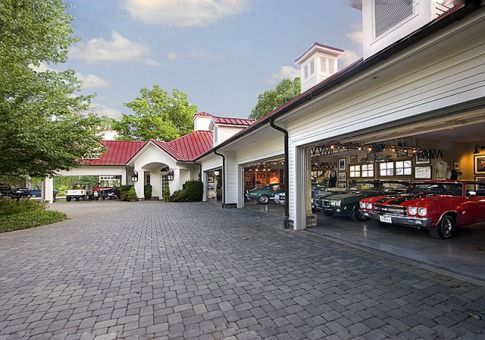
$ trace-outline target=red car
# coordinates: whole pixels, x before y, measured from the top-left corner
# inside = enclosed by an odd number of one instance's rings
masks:
[[[456,232],[459,226],[485,222],[485,183],[481,183],[469,181],[436,181],[414,182],[404,194],[365,198],[359,202],[359,207],[363,215],[383,223],[414,227],[419,229],[427,228],[433,237],[444,239],[451,238]]]

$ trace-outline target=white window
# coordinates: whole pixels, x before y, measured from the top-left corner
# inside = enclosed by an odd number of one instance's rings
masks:
[[[315,69],[314,65],[314,61],[313,59],[310,63],[310,75],[312,75],[314,73]]]
[[[370,178],[374,177],[374,164],[362,164],[362,177],[365,177]]]
[[[352,178],[361,177],[360,165],[351,165],[350,168],[350,177]]]
[[[390,161],[392,162],[382,162],[379,167],[380,169],[380,176],[384,177],[387,176],[394,176],[394,162]]]
[[[331,74],[335,73],[335,64],[334,60],[328,60],[329,65],[328,69]]]
[[[321,70],[322,72],[327,73],[328,71],[327,62],[327,58],[323,57],[320,58],[321,64]]]
[[[304,77],[307,78],[308,78],[309,74],[309,66],[307,63],[304,67]]]
[[[411,160],[408,160],[404,161],[396,161],[395,164],[396,176],[408,176],[412,175],[412,162]]]
[[[374,0],[375,33],[376,37],[380,36],[383,33],[408,17],[413,14],[413,0]]]

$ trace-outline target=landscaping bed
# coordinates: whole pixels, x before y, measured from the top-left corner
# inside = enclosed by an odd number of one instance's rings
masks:
[[[0,233],[31,228],[61,221],[66,219],[66,215],[62,212],[46,210],[46,208],[43,204],[30,200],[20,200],[0,199]]]

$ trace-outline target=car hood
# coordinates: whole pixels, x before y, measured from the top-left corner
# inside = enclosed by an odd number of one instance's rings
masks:
[[[354,199],[358,199],[366,197],[375,195],[375,193],[367,192],[348,192],[340,194],[335,194],[328,198],[335,200]]]
[[[406,206],[410,206],[419,205],[420,203],[434,201],[438,201],[446,197],[450,197],[449,195],[431,194],[415,193],[408,194],[394,195],[384,196],[374,202],[374,203],[379,204],[399,205]]]

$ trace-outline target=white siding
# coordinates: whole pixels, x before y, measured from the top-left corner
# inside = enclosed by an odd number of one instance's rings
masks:
[[[294,220],[297,228],[301,228],[301,206],[295,204],[302,196],[298,177],[301,160],[298,152],[299,146],[331,138],[337,139],[341,135],[419,115],[476,99],[485,97],[485,36],[482,31],[485,27],[482,13],[481,19],[467,30],[456,30],[447,36],[431,38],[423,44],[428,46],[415,46],[408,54],[404,53],[361,76],[356,81],[348,82],[342,87],[329,91],[312,102],[296,110],[282,119],[289,131],[290,201],[290,219]]]
[[[245,128],[246,127],[234,127],[221,125],[217,125],[214,132],[215,141],[214,142],[214,146],[220,144]]]
[[[284,155],[284,136],[282,132],[277,132],[262,138],[261,142],[254,146],[249,148],[242,148],[236,151],[236,155],[235,160],[238,164],[243,164],[252,162]]]
[[[225,177],[225,184],[224,188],[225,192],[225,204],[237,204],[239,200],[239,195],[243,193],[239,193],[239,185],[238,166],[237,161],[233,153],[228,153],[226,156]]]
[[[196,161],[202,165],[202,172],[222,167],[222,157],[212,153]]]

